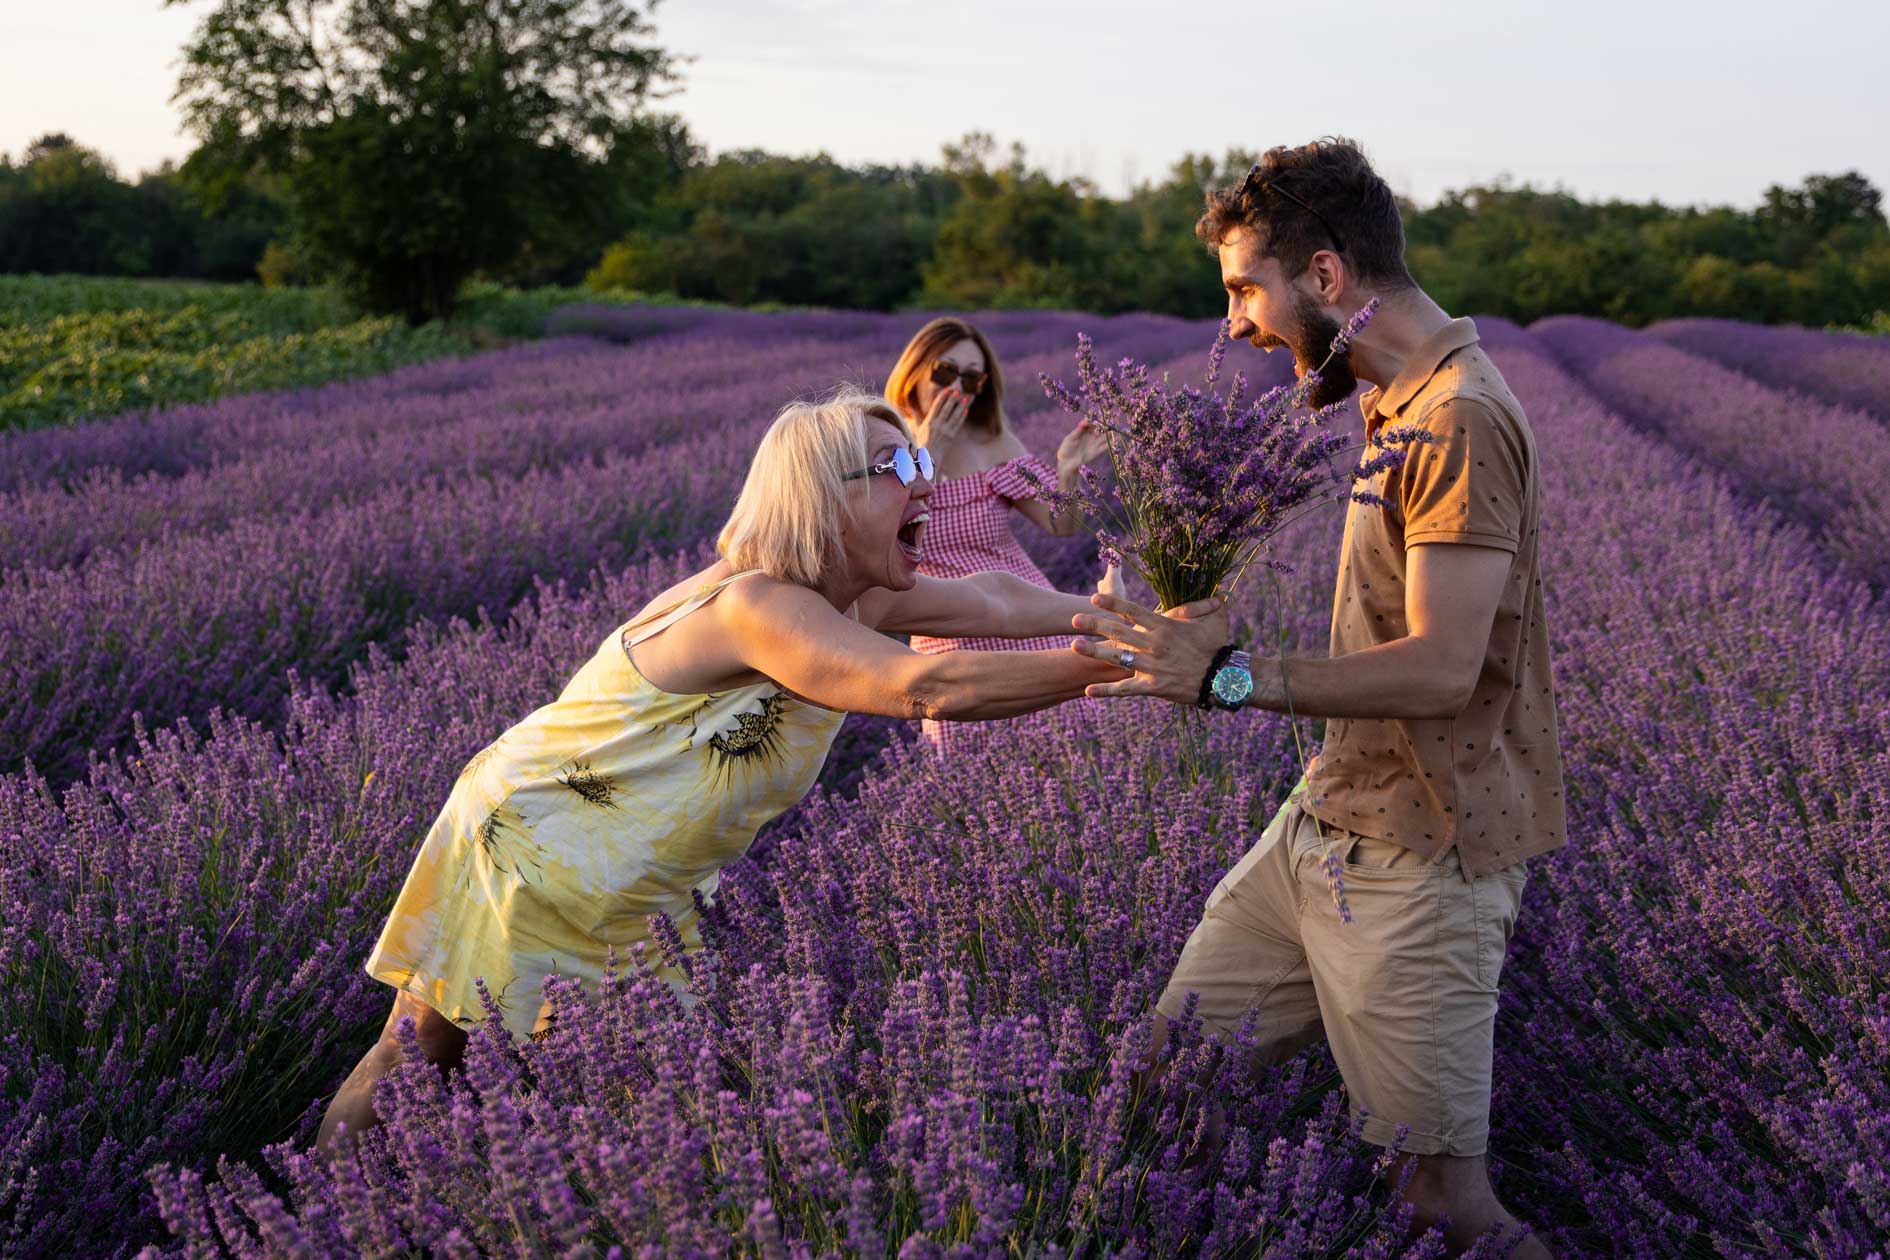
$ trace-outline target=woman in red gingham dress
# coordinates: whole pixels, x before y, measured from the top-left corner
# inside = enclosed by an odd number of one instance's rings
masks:
[[[1083,464],[1106,453],[1104,434],[1082,421],[1060,443],[1055,467],[1028,451],[1004,419],[1002,372],[986,337],[969,322],[948,317],[932,320],[912,338],[887,380],[886,395],[912,422],[918,443],[929,449],[938,472],[924,535],[921,573],[943,578],[1001,569],[1047,589],[1051,585],[1018,543],[1011,529],[1014,512],[1056,536],[1072,536],[1085,526],[1080,515],[1056,512],[1043,495],[1052,488],[1072,489]],[[950,639],[914,636],[909,646],[924,654],[958,650],[1034,650],[1067,646],[1072,636],[1013,640],[992,638]],[[947,748],[956,724],[924,720],[923,734],[936,747]],[[1119,576],[1111,569],[1099,587],[1119,591]]]

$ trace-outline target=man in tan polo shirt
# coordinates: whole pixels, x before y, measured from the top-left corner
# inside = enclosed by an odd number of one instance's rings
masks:
[[[1074,628],[1104,638],[1075,648],[1135,670],[1134,679],[1091,688],[1090,695],[1157,695],[1181,703],[1288,710],[1328,721],[1322,752],[1260,838],[1215,888],[1156,1008],[1155,1046],[1190,1003],[1208,1031],[1223,1038],[1255,1011],[1259,1066],[1283,1060],[1321,1036],[1327,1038],[1368,1141],[1390,1146],[1404,1130],[1403,1152],[1417,1164],[1406,1192],[1422,1224],[1449,1216],[1448,1242],[1459,1250],[1493,1226],[1521,1230],[1493,1193],[1486,1168],[1493,1035],[1500,975],[1531,859],[1566,843],[1563,783],[1538,561],[1541,478],[1536,446],[1521,407],[1482,348],[1471,320],[1450,317],[1408,275],[1400,216],[1391,192],[1351,141],[1331,140],[1269,151],[1239,187],[1211,192],[1196,232],[1219,259],[1234,336],[1292,352],[1299,374],[1319,366],[1341,324],[1375,296],[1382,305],[1343,359],[1322,372],[1313,403],[1343,400],[1362,382],[1368,441],[1389,424],[1418,426],[1432,437],[1368,486],[1391,506],[1348,505],[1326,658],[1245,657],[1229,640],[1228,617],[1213,600],[1162,615],[1102,594]],[[1337,855],[1352,921],[1342,922],[1321,863]],[[1549,1256],[1540,1239],[1527,1237],[1514,1255]]]

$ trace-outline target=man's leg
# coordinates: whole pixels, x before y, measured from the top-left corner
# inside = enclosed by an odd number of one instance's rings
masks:
[[[1403,1156],[1417,1163],[1404,1193],[1424,1226],[1449,1216],[1447,1239],[1454,1255],[1490,1227],[1503,1224],[1512,1239],[1521,1229],[1498,1201],[1488,1179],[1485,1161],[1498,979],[1520,906],[1525,876],[1520,866],[1466,882],[1454,849],[1434,863],[1392,843],[1326,827],[1328,844],[1339,854],[1354,922],[1341,925],[1329,905],[1311,907],[1300,925],[1329,1040],[1368,1141],[1390,1147],[1404,1127]],[[1323,888],[1324,877],[1315,860],[1300,865],[1302,882]],[[1529,1258],[1550,1254],[1532,1237],[1515,1254]]]
[[[1416,1160],[1416,1167],[1402,1197],[1414,1207],[1413,1228],[1420,1231],[1447,1219],[1443,1237],[1453,1254],[1466,1250],[1495,1227],[1501,1226],[1501,1244],[1515,1247],[1509,1254],[1517,1260],[1553,1260],[1553,1253],[1500,1203],[1489,1180],[1485,1156],[1403,1155],[1395,1163],[1391,1178],[1394,1184],[1407,1161]]]
[[[1253,1010],[1255,1046],[1248,1054],[1247,1071],[1255,1075],[1288,1058],[1323,1035],[1312,979],[1295,923],[1304,897],[1293,875],[1292,838],[1303,816],[1295,793],[1286,802],[1258,840],[1213,890],[1153,1013],[1147,1054],[1137,1066],[1138,1094],[1147,1099],[1155,1092],[1171,1067],[1165,1058],[1172,1023],[1183,1015],[1190,993],[1196,995],[1195,1013],[1208,1036],[1225,1043]],[[1225,1116],[1218,1099],[1209,1099],[1208,1150],[1218,1148]],[[1205,1089],[1215,1064],[1210,1060],[1193,1086]]]

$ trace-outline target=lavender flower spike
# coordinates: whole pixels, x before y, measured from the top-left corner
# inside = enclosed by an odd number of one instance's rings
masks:
[[[1330,351],[1333,356],[1343,356],[1349,353],[1350,344],[1356,336],[1368,323],[1381,304],[1381,299],[1375,296],[1357,310],[1331,342]]]

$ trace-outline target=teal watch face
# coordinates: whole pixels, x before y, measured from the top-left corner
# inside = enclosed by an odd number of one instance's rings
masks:
[[[1232,665],[1225,665],[1215,675],[1211,688],[1216,700],[1229,707],[1237,707],[1243,705],[1253,690],[1252,676],[1247,669]]]

